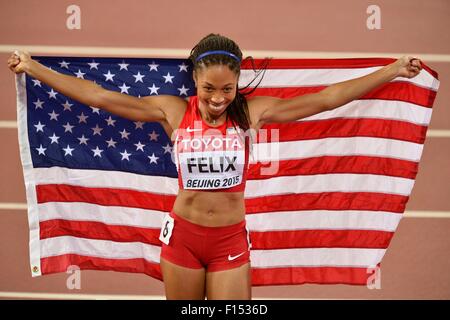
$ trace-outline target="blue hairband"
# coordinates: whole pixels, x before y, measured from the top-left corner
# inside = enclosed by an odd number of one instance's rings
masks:
[[[216,54],[221,54],[226,55],[234,59],[238,62],[240,62],[240,59],[235,55],[227,51],[220,50],[216,50],[214,51],[209,51],[205,52],[197,57],[196,59],[196,63],[197,62],[203,58],[209,55]]]

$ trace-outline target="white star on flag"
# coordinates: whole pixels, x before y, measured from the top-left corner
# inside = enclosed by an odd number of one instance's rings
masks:
[[[121,93],[124,93],[129,94],[128,90],[130,87],[131,86],[126,86],[126,85],[124,82],[123,85],[118,87],[121,89]]]
[[[115,148],[116,146],[114,145],[118,142],[114,141],[111,137],[110,140],[106,141],[108,145],[108,148],[111,147]]]
[[[82,122],[87,124],[87,121],[86,120],[89,116],[84,115],[83,111],[81,114],[82,115],[77,116],[79,119],[79,123],[80,123]]]
[[[150,160],[150,164],[153,163],[157,164],[157,159],[159,159],[159,157],[156,157],[154,153],[153,152],[151,156],[148,156],[148,157]]]
[[[34,148],[38,151],[38,155],[45,155],[45,152],[46,148],[43,148],[42,143],[39,148]]]
[[[36,127],[36,132],[43,131],[41,132],[45,132],[43,130],[43,127],[45,127],[45,124],[41,124],[40,120],[37,125],[33,125]]]
[[[93,135],[97,135],[97,134],[101,136],[101,130],[102,132],[103,128],[99,127],[97,123],[95,128],[91,128],[93,131]]]
[[[160,65],[156,64],[154,63],[156,62],[152,61],[152,64],[148,64],[149,68],[150,66],[150,71],[155,70],[153,71],[158,71],[158,66]]]
[[[109,69],[107,74],[102,74],[106,77],[105,81],[111,80],[110,81],[114,82],[113,78],[115,75],[116,74],[112,74],[110,71]]]
[[[105,122],[106,120],[108,126],[113,126],[114,128],[116,120],[113,120],[111,116],[110,115],[108,119],[105,119]]]
[[[140,140],[137,144],[133,144],[136,146],[136,151],[141,150],[142,152],[143,150],[144,152],[143,147],[145,147],[145,144],[141,144]]]
[[[56,94],[58,93],[54,91],[52,87],[51,90],[52,91],[47,92],[49,95],[49,99],[56,99]]]
[[[171,147],[169,143],[167,143],[166,146],[161,147],[164,149],[164,154],[169,153],[169,154],[172,153],[172,145]]]
[[[146,75],[141,75],[139,71],[137,75],[133,75],[133,76],[135,79],[135,83],[139,82],[143,83],[143,80],[142,80],[145,76]]]
[[[70,132],[72,133],[72,128],[73,128],[75,127],[69,124],[71,123],[67,122],[67,124],[62,126],[65,128],[65,132],[69,131]]]
[[[180,94],[180,96],[184,94],[184,95],[188,96],[187,92],[189,89],[190,88],[186,88],[183,83],[182,88],[178,88],[178,89],[180,92],[179,96]]]
[[[180,65],[178,65],[180,69],[179,72],[186,71],[184,72],[188,72],[188,64],[187,66],[184,62]]]
[[[151,140],[157,141],[157,139],[159,135],[159,134],[156,133],[154,129],[150,135],[149,133],[150,140],[153,141]]]
[[[125,61],[121,61],[123,62],[118,64],[120,66],[120,70],[119,71],[124,69],[128,71],[127,67],[128,67],[129,64],[126,64]]]
[[[41,81],[40,81],[36,79],[32,79],[34,88],[36,86],[43,87],[41,85]]]
[[[39,97],[38,100],[35,102],[32,103],[36,106],[35,109],[39,109],[37,108],[43,109],[43,106],[42,106],[44,102],[42,101],[40,101]]]
[[[78,72],[75,73],[76,77],[82,79],[84,79],[84,75],[87,74],[80,71],[82,70],[78,69]]]
[[[171,76],[169,72],[168,72],[166,76],[163,76],[164,79],[165,77],[165,83],[169,83],[167,82],[173,83],[172,78],[173,80],[174,76]]]
[[[99,149],[98,145],[96,148],[97,149],[91,149],[94,153],[93,157],[94,156],[95,157],[97,156],[101,158],[102,156],[101,157],[101,152],[105,151],[101,149]]]
[[[87,64],[90,66],[90,70],[93,69],[99,70],[98,69],[98,67],[99,63],[96,63],[94,60],[90,63]]]
[[[65,154],[65,156],[70,155],[72,156],[72,151],[75,149],[71,148],[70,147],[68,144],[66,148],[63,148],[63,149],[65,152],[64,156]]]
[[[149,90],[150,88],[150,95],[153,94],[154,94],[158,95],[158,91],[160,88],[161,87],[156,87],[154,83],[153,83],[152,87],[148,87]]]
[[[59,143],[58,140],[60,137],[56,136],[54,132],[53,135],[50,137],[49,137],[51,140],[51,144],[55,143],[57,144]]]
[[[120,153],[122,156],[121,160],[124,160],[125,159],[129,161],[129,156],[132,154],[128,153],[127,152],[125,149],[124,152],[120,152]]]
[[[66,62],[63,60],[64,61],[57,63],[61,65],[59,66],[62,68],[70,69],[68,67],[70,63]]]
[[[90,108],[91,108],[93,113],[95,113],[100,114],[99,110],[100,112],[100,109],[95,107],[90,106]]]
[[[122,139],[128,139],[126,140],[130,139],[127,137],[131,134],[124,129],[122,130],[124,131],[119,132],[121,135]]]
[[[71,108],[72,105],[73,107],[73,104],[71,104],[66,100],[67,101],[63,104],[62,105],[64,108],[63,112],[64,111],[69,110],[67,111],[72,111]]]
[[[143,129],[144,122],[138,121],[133,123],[135,124],[135,129]]]
[[[50,120],[54,120],[58,121],[57,117],[60,115],[58,113],[57,115],[53,109],[52,113],[48,113],[49,117],[50,115]]]
[[[80,141],[79,144],[83,144],[87,145],[87,141],[91,139],[85,137],[84,134],[83,134],[81,138],[76,138]]]

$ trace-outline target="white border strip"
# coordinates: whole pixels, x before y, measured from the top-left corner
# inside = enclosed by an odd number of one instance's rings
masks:
[[[426,135],[427,139],[428,137],[437,138],[450,138],[450,130],[428,130]]]
[[[32,54],[45,54],[90,55],[95,54],[96,56],[103,55],[113,56],[146,57],[152,56],[159,57],[188,58],[191,49],[150,48],[128,47],[97,47],[75,46],[45,46],[9,44],[0,45],[0,53],[11,53],[17,50],[22,50],[27,51]],[[277,51],[255,50],[244,50],[243,54],[252,56],[255,58],[273,57],[280,58],[368,58],[379,57],[394,58],[406,55],[417,57],[424,61],[443,62],[450,62],[450,54],[444,54],[406,53],[399,52],[395,53],[369,52],[334,52],[312,51]]]
[[[36,193],[35,188],[35,179],[29,144],[27,128],[27,101],[26,86],[25,84],[26,78],[24,73],[16,76],[17,104],[18,133],[20,154],[23,170],[28,208],[29,237],[29,245],[30,261],[32,276],[41,276],[41,267],[40,262],[41,258],[40,253],[40,233],[39,218]]]
[[[4,121],[0,121],[0,129],[12,128],[16,129],[18,127],[17,122],[18,121],[12,120],[2,120]]]

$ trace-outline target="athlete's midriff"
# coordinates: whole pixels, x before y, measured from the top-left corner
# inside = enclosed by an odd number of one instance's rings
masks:
[[[245,213],[244,192],[215,192],[188,190],[180,189],[172,210],[178,215],[191,222],[205,226],[223,226],[230,225],[241,222],[245,217]]]

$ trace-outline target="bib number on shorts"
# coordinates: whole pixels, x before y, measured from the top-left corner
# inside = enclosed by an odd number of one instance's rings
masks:
[[[162,225],[160,234],[159,239],[162,242],[167,245],[169,244],[169,241],[171,237],[174,225],[174,219],[168,214],[166,214]]]

